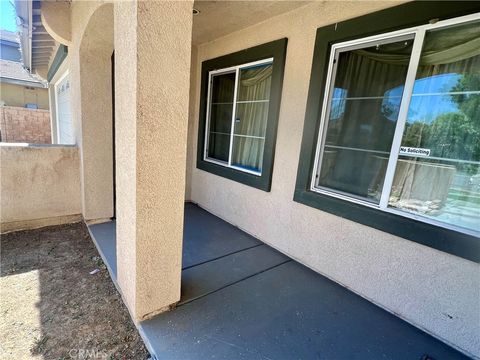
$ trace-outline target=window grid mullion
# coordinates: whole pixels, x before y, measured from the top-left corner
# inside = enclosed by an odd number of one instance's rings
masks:
[[[212,73],[208,73],[208,78],[207,101],[206,118],[204,147],[203,151],[204,151],[203,157],[204,155],[204,159],[208,157],[208,149],[210,138],[210,115],[212,103],[211,98],[211,92],[212,82],[213,80]]]
[[[328,124],[331,101],[333,94],[334,86],[338,63],[339,53],[335,47],[331,47],[331,55],[329,61],[329,69],[330,73],[327,75],[328,87],[327,94],[324,99],[324,103],[322,109],[322,113],[317,146],[314,167],[313,176],[311,184],[311,190],[319,186],[319,179],[321,167],[320,165],[323,159],[324,146]]]
[[[230,142],[229,149],[228,166],[232,166],[232,156],[233,148],[234,130],[236,113],[237,99],[238,88],[239,76],[239,68],[238,66],[235,70],[235,77],[234,94],[233,103],[232,114],[231,127]]]
[[[399,155],[401,143],[408,115],[409,108],[414,86],[424,40],[425,36],[425,28],[420,28],[416,31],[409,65],[408,69],[398,117],[392,144],[383,186],[379,206],[382,210],[388,208],[388,203],[395,174],[396,167]]]

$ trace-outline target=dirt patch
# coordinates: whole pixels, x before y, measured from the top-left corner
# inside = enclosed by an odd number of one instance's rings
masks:
[[[84,224],[72,224],[6,234],[1,236],[0,321],[0,359],[148,359],[148,353],[134,325],[95,248]],[[100,269],[96,274],[89,273],[96,269]]]

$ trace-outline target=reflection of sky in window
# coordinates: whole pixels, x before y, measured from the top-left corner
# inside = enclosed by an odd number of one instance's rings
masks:
[[[443,113],[458,112],[458,106],[452,99],[450,95],[444,93],[450,92],[457,83],[461,79],[461,75],[453,73],[432,76],[419,79],[415,81],[412,98],[410,104],[407,122],[412,123],[419,121],[430,123]],[[402,85],[388,91],[384,94],[385,98],[381,106],[389,106],[387,107],[399,106],[397,99],[402,96],[404,86]],[[387,117],[393,121],[397,119],[392,116]]]
[[[415,81],[413,95],[410,105],[408,116],[408,122],[412,123],[416,121],[421,121],[426,123],[430,123],[443,113],[458,112],[458,107],[449,94],[441,94],[450,92],[457,83],[461,79],[462,75],[451,73],[422,78]]]
[[[403,92],[404,85],[400,85],[402,86],[397,87],[385,92],[383,101],[382,102],[382,111],[387,119],[395,122],[398,118],[398,115],[401,103],[401,99]]]
[[[415,81],[412,98],[410,104],[407,122],[412,123],[419,121],[430,123],[442,114],[446,113],[455,112],[459,110],[457,105],[448,94],[457,83],[461,79],[462,75],[454,73],[449,73],[422,78]],[[402,85],[386,91],[382,103],[381,110],[385,117],[391,121],[397,121],[404,85]],[[337,120],[343,116],[346,104],[347,90],[342,88],[334,88],[332,100],[329,120],[333,121]]]
[[[345,110],[347,93],[347,90],[342,88],[334,88],[333,94],[329,119],[330,121],[334,121],[337,120],[342,117]]]
[[[241,70],[249,70],[261,68],[264,68],[272,66],[272,63],[270,62],[267,63],[257,64],[249,66],[243,67],[242,66]]]

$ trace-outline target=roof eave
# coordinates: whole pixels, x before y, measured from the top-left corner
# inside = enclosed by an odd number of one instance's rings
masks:
[[[17,17],[17,30],[19,34],[22,59],[22,62],[25,68],[27,68],[31,73],[32,69],[32,0],[15,0],[15,6]]]
[[[3,77],[0,77],[0,82],[2,83],[6,83],[14,85],[26,86],[38,88],[46,88],[49,86],[48,85],[41,82],[26,81],[24,80],[17,79],[5,77],[1,76]]]

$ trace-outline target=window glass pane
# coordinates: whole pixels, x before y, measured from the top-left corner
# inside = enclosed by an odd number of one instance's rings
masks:
[[[264,64],[240,69],[239,90],[237,98],[237,101],[247,101],[270,100],[270,94],[272,70],[272,63],[268,64]]]
[[[381,194],[387,165],[396,125],[413,42],[413,35],[406,38],[384,41],[374,44],[370,43],[361,48],[340,52],[336,58],[337,66],[332,95],[330,100],[323,151],[319,159],[320,163],[316,186],[323,187],[378,204]]]
[[[210,127],[210,132],[220,132],[230,134],[231,131],[232,117],[233,104],[211,104],[211,110],[210,120],[211,118]]]
[[[229,151],[231,132],[232,117],[234,93],[235,81],[235,72],[225,74],[215,75],[212,77],[211,90],[210,116],[209,123],[208,146],[208,157],[221,161],[228,162]]]
[[[390,206],[412,213],[418,214],[450,224],[474,230],[480,231],[480,26],[480,22],[464,24],[427,32],[424,43],[409,110],[390,198]]]
[[[263,103],[237,103],[235,122],[234,125],[234,134],[264,137],[265,135],[268,116],[269,102]]]
[[[232,165],[240,167],[257,172],[261,172],[263,157],[264,142],[268,116],[270,92],[272,72],[272,63],[245,68],[240,69],[239,80],[239,88],[237,98],[235,122],[234,123],[234,137],[232,153]]]
[[[216,75],[212,75],[211,99],[212,103],[233,103],[233,98],[235,83],[235,72],[233,72]]]
[[[234,136],[232,158],[232,165],[256,172],[261,173],[263,160],[264,139],[240,136]]]
[[[228,162],[229,151],[230,141],[230,134],[227,135],[211,133],[209,139],[208,156],[221,161]]]

